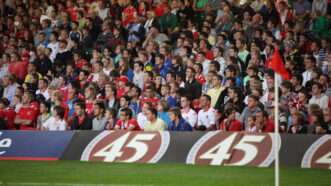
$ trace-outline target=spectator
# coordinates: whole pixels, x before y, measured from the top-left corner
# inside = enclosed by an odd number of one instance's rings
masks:
[[[173,131],[192,131],[192,127],[191,126],[187,121],[182,118],[180,109],[176,107],[169,110],[169,117],[171,121],[171,123],[168,128],[168,130]]]
[[[193,129],[196,126],[197,122],[197,115],[196,111],[194,111],[191,107],[191,102],[188,96],[182,96],[180,101],[181,109],[182,107],[181,114],[181,115],[185,121],[187,121],[191,126]]]
[[[157,110],[154,108],[148,108],[146,112],[147,118],[148,121],[144,127],[144,131],[148,132],[157,131],[162,131],[167,129],[167,125],[164,121],[157,117]]]
[[[61,131],[66,130],[67,124],[65,120],[64,115],[65,109],[60,106],[56,106],[53,108],[52,115],[42,126],[42,130],[51,131]]]
[[[132,110],[128,108],[125,108],[120,111],[120,119],[116,122],[115,129],[116,130],[140,130],[140,128],[137,122],[133,117],[132,119]]]
[[[92,130],[104,130],[106,126],[107,121],[105,115],[105,107],[104,103],[100,102],[96,102],[94,105],[94,117],[92,123]]]
[[[328,104],[329,98],[323,93],[322,92],[322,88],[323,88],[321,84],[319,83],[314,83],[312,87],[312,97],[309,101],[309,104],[315,104],[319,105],[321,109],[323,109],[328,108]]]
[[[85,111],[86,107],[84,102],[80,101],[77,101],[74,105],[76,115],[73,119],[73,121],[71,125],[71,130],[91,130],[92,128],[92,121],[91,119]]]
[[[220,125],[219,129],[222,131],[230,131],[234,132],[236,131],[240,131],[242,130],[242,126],[239,120],[236,119],[236,110],[234,108],[230,108],[226,110],[226,116],[227,118],[220,123]],[[254,129],[251,123],[251,126],[249,130],[250,132],[254,130]]]
[[[254,96],[255,95],[250,95],[248,98],[248,103],[244,110],[243,111],[240,117],[241,118],[240,121],[245,125],[243,126],[245,129],[248,123],[248,117],[254,115],[259,111],[261,111],[261,109],[257,106],[258,104],[258,97]]]
[[[198,130],[215,130],[216,128],[216,114],[215,110],[211,106],[211,98],[209,95],[205,95],[205,94],[201,96],[200,101],[201,110],[198,113],[197,125],[194,127]]]
[[[51,117],[50,110],[50,104],[47,102],[45,101],[40,103],[40,113],[37,119],[37,130],[42,130],[42,127],[45,126],[46,121]]]

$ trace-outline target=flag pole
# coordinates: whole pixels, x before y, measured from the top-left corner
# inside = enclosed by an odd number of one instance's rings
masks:
[[[275,143],[274,151],[275,157],[275,162],[274,166],[275,170],[274,169],[275,175],[275,186],[279,186],[279,154],[278,150],[279,144],[279,137],[278,139],[279,133],[279,94],[278,77],[276,71],[274,74],[274,93],[275,97],[274,102],[274,115],[275,131],[274,135],[273,135]]]

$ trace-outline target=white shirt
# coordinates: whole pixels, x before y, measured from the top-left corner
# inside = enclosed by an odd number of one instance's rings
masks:
[[[184,110],[181,111],[181,114],[184,120],[185,119],[193,128],[196,125],[198,116],[196,112],[192,109],[191,108],[188,112],[184,112]]]
[[[306,71],[302,73],[303,79],[302,85],[305,86],[307,82],[311,80],[312,76],[312,72],[310,71]]]
[[[206,59],[202,64],[203,68],[203,72],[202,72],[205,77],[207,77],[209,70],[209,68],[210,60]]]
[[[63,120],[58,120],[56,121],[54,117],[50,117],[43,125],[44,128],[46,128],[46,130],[53,131],[62,131],[66,130],[66,126],[67,126],[66,122]]]
[[[36,96],[38,94],[42,94],[44,96],[45,100],[48,100],[50,97],[48,89],[47,89],[43,92],[42,93],[40,89],[39,88],[36,92]]]
[[[137,120],[139,127],[143,130],[145,126],[148,121],[147,118],[143,113],[143,112],[139,113],[137,116]]]
[[[214,110],[211,106],[209,109],[210,110],[205,111],[202,109],[199,111],[198,116],[198,120],[197,124],[198,126],[202,126],[202,125],[206,127],[207,128],[208,128],[213,125],[216,124],[216,113],[215,108]]]
[[[324,94],[323,94],[319,97],[321,98],[316,98],[316,96],[312,96],[312,97],[309,101],[310,106],[311,104],[315,104],[319,105],[321,109],[323,109],[328,108],[328,104],[329,100],[328,96],[327,96]]]
[[[47,46],[48,49],[49,47],[52,51],[50,55],[50,58],[53,63],[55,59],[59,49],[59,43],[57,42],[53,42],[55,43],[49,43]]]
[[[139,72],[134,72],[133,83],[137,86],[142,90],[143,90],[144,86],[144,72],[141,72],[137,73]]]

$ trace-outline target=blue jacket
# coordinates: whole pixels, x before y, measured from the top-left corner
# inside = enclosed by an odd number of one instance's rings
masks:
[[[168,129],[170,131],[192,131],[192,127],[191,126],[187,121],[182,118],[181,117],[177,126],[175,126],[177,125],[173,122],[172,121]]]

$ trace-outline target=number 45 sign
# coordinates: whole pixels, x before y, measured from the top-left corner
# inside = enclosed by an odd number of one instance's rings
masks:
[[[116,162],[121,162],[130,163],[134,162],[145,163],[155,163],[163,156],[167,149],[169,145],[170,137],[168,132],[143,133],[135,132],[124,132],[104,131],[94,138],[87,146],[82,154],[81,159],[83,161],[93,161]]]
[[[252,134],[238,133],[216,132],[209,132],[200,139],[195,144],[191,149],[187,158],[186,163],[191,164],[223,165],[240,166],[248,165],[253,166],[266,167],[270,166],[274,159],[274,155],[273,151],[274,145],[273,134]],[[277,148],[280,149],[280,146]]]

